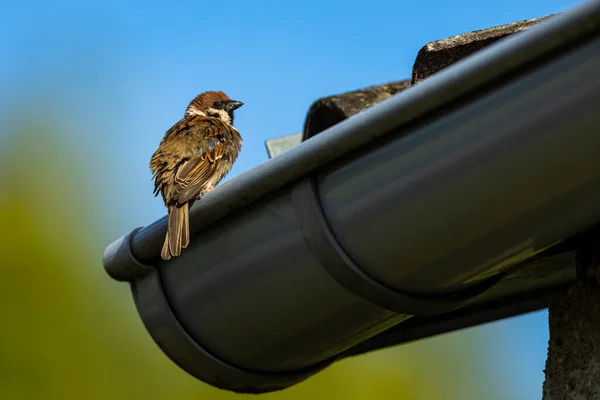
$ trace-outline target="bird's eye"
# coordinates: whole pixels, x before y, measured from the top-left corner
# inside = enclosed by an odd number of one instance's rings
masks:
[[[223,104],[219,101],[218,101],[214,103],[214,107],[216,108],[220,108],[222,105]]]

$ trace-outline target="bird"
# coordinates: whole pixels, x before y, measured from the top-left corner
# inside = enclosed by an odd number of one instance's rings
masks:
[[[150,161],[155,197],[160,193],[168,213],[167,231],[161,253],[161,258],[167,260],[180,255],[183,248],[187,247],[190,241],[189,224],[189,210],[194,202],[213,189],[230,171],[242,148],[242,136],[234,126],[234,112],[245,103],[233,100],[222,91],[206,91],[196,96],[189,104],[182,119],[173,125],[164,135]]]

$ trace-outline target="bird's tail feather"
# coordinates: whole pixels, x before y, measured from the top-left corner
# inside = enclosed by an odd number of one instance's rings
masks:
[[[181,253],[181,249],[187,247],[190,241],[189,230],[189,220],[188,205],[187,203],[180,207],[174,206],[168,206],[168,227],[163,247],[161,253],[161,257],[166,260],[168,260],[173,256],[179,256]]]

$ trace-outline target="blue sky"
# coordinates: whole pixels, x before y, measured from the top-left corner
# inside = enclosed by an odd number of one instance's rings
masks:
[[[107,228],[111,238],[161,217],[165,212],[162,203],[153,197],[148,161],[164,132],[181,117],[188,102],[200,91],[220,89],[246,104],[236,114],[236,124],[245,139],[243,151],[229,177],[235,176],[266,160],[264,140],[301,131],[308,106],[317,98],[375,84],[408,78],[417,52],[427,42],[478,29],[559,12],[578,3],[567,0],[442,1],[424,0],[417,2],[383,1],[302,1],[150,2],[146,1],[32,2],[4,2],[0,19],[0,140],[9,140],[12,132],[24,122],[13,116],[23,109],[36,111],[37,122],[55,125],[62,138],[87,159],[98,185],[116,182],[104,195],[103,211],[106,215],[117,214]],[[544,311],[482,327],[503,342],[502,350],[494,353],[514,379],[515,391],[523,399],[540,398],[547,341],[547,316]],[[123,197],[138,205],[125,215],[116,212]]]

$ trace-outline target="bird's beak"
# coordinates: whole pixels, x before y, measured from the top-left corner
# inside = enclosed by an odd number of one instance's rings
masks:
[[[235,110],[244,105],[244,103],[239,101],[232,100],[227,103],[227,109],[228,111],[232,111]]]

